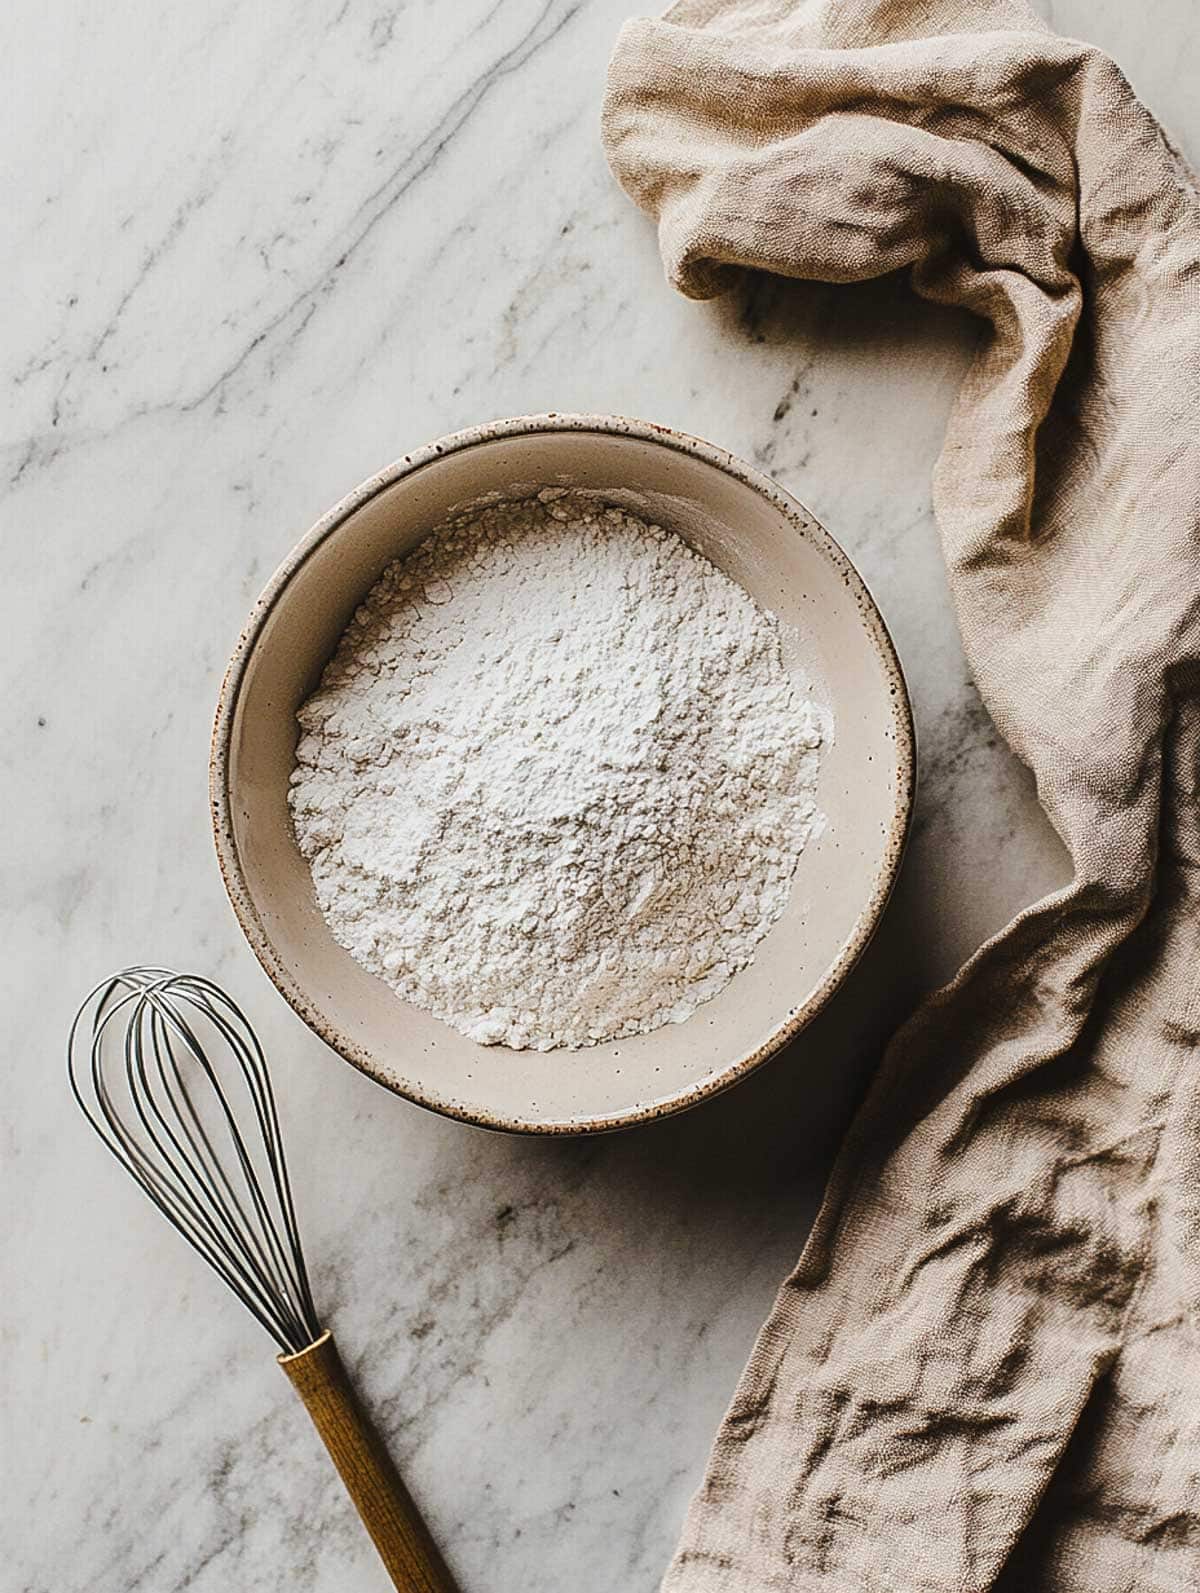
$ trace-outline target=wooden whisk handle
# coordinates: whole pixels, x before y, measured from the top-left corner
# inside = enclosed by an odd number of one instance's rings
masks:
[[[301,1352],[278,1358],[309,1413],[397,1589],[404,1593],[457,1593],[455,1583],[384,1446],[362,1410],[339,1355],[329,1330]]]

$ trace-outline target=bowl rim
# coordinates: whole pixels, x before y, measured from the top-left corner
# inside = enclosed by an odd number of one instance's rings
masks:
[[[210,805],[217,860],[234,913],[251,950],[278,991],[307,1026],[346,1061],[384,1088],[436,1113],[483,1128],[523,1134],[576,1136],[626,1128],[681,1113],[739,1083],[796,1037],[831,1000],[872,939],[899,873],[913,814],[916,750],[912,707],[897,651],[876,603],[859,572],[838,542],[801,502],[753,466],[723,448],[666,425],[614,415],[549,412],[503,419],[459,430],[404,455],[354,488],[315,523],[277,567],[250,613],[235,646],[220,689],[212,734],[209,776]],[[819,543],[850,588],[890,687],[898,772],[895,803],[881,861],[869,896],[839,953],[807,998],[761,1043],[721,1071],[655,1102],[596,1117],[542,1121],[497,1113],[446,1098],[430,1086],[394,1080],[375,1068],[370,1056],[317,1011],[278,954],[259,917],[244,874],[233,827],[230,776],[233,729],[245,673],[268,618],[289,583],[311,554],[359,508],[392,485],[449,455],[500,438],[560,431],[623,435],[698,457],[759,493],[796,529]]]

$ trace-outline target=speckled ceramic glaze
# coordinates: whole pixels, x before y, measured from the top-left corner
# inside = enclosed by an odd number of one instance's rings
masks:
[[[217,853],[232,904],[253,950],[284,997],[332,1048],[386,1086],[424,1106],[486,1127],[539,1133],[585,1133],[631,1125],[684,1109],[744,1077],[800,1030],[829,999],[871,937],[898,871],[912,804],[914,753],[911,712],[896,653],[872,599],[844,552],[798,503],[749,466],[709,444],[651,424],[611,417],[546,415],[508,420],[455,434],[403,458],[362,485],[319,522],[277,571],[250,617],[223,684],[214,731],[211,792]],[[800,859],[789,907],[760,945],[755,961],[685,1022],[580,1051],[521,1052],[477,1045],[397,996],[335,943],[318,909],[307,865],[296,846],[286,800],[297,735],[296,710],[315,685],[355,607],[386,566],[450,514],[489,497],[518,496],[550,483],[589,489],[676,530],[784,622],[785,660],[806,691],[831,708],[836,733],[822,760],[819,800],[828,824]]]

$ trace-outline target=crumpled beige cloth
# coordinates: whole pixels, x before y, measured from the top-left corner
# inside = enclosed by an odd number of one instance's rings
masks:
[[[761,1334],[720,1433],[664,1586],[672,1593],[974,1593],[1187,1593],[1200,1588],[1200,587],[1200,207],[1191,175],[1109,58],[1051,33],[1021,5],[1002,0],[696,0],[623,30],[612,64],[603,131],[619,181],[657,220],[670,278],[693,297],[719,293],[740,265],[835,282],[908,267],[916,293],[973,310],[986,326],[935,471],[935,501],[960,622],[975,679],[1001,731],[1036,774],[1040,798],[1075,862],[1073,884],[1018,916],[900,1031],[840,1159],[814,1234]]]

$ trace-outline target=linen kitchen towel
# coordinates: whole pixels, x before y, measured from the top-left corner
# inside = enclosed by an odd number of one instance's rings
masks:
[[[984,330],[935,471],[935,504],[969,663],[996,724],[1036,775],[1040,799],[1074,859],[1073,883],[1020,915],[897,1035],[836,1167],[816,1229],[761,1334],[722,1427],[664,1587],[672,1593],[1051,1593],[1180,1593],[1200,1587],[1200,336],[1200,203],[1192,175],[1109,58],[1057,36],[1009,0],[687,0],[658,21],[627,24],[611,65],[603,131],[612,168],[633,198],[656,217],[669,277],[689,296],[718,294],[742,266],[833,282],[907,269],[917,294],[974,311]]]

